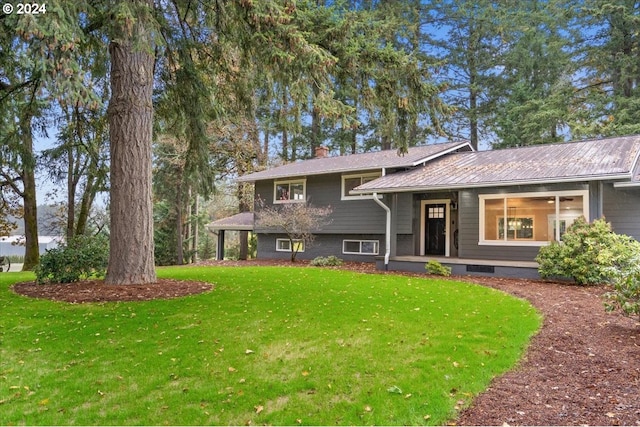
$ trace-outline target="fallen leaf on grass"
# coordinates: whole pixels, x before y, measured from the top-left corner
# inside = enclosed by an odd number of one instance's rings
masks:
[[[265,408],[261,405],[257,405],[259,406],[255,406],[254,408],[256,412],[256,414],[260,414],[264,409]]]
[[[395,385],[391,387],[386,390],[390,393],[401,394],[403,393],[401,389],[397,386]]]
[[[233,367],[229,367],[228,370],[230,372],[238,372],[236,371],[238,370]]]

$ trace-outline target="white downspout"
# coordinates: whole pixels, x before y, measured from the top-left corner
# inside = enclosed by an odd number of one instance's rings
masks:
[[[373,200],[379,205],[386,211],[386,222],[385,245],[385,249],[384,262],[385,266],[384,269],[388,271],[388,266],[389,262],[391,246],[391,212],[390,208],[386,205],[378,198],[378,195],[375,191],[373,194]]]

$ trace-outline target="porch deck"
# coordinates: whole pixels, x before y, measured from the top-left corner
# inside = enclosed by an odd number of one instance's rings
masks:
[[[419,272],[425,272],[424,266],[428,261],[433,260],[452,268],[452,274],[457,275],[472,275],[502,277],[507,277],[539,279],[538,268],[538,263],[533,261],[490,260],[448,257],[426,256],[396,256],[389,259],[388,270]],[[383,256],[376,259],[376,267],[381,270],[385,269]]]

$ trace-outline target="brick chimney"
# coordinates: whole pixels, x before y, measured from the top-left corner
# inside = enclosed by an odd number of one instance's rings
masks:
[[[315,148],[315,157],[318,158],[324,158],[328,157],[328,153],[329,151],[327,147],[325,146],[319,146]]]

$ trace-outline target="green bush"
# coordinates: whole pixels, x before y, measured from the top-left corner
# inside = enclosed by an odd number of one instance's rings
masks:
[[[430,274],[442,276],[446,276],[446,277],[450,276],[452,271],[451,267],[444,266],[439,262],[435,260],[429,260],[425,265],[425,270]]]
[[[614,271],[625,271],[633,262],[634,254],[640,253],[640,244],[631,237],[614,233],[610,224],[603,219],[599,219],[590,224],[581,216],[570,226],[562,237],[562,243],[553,242],[549,245],[540,248],[536,260],[539,264],[538,270],[542,278],[572,278],[578,285],[587,285],[613,282]]]
[[[619,310],[626,316],[637,315],[640,321],[640,252],[639,250],[631,260],[632,262],[624,268],[613,268],[613,289],[605,294],[606,301],[605,308],[607,312]]]
[[[340,258],[337,257],[332,255],[333,256],[323,257],[320,256],[315,258],[309,263],[313,266],[327,267],[328,266],[340,266],[344,263],[343,262]]]
[[[100,235],[96,236],[77,236],[65,244],[45,252],[40,258],[40,263],[36,269],[36,280],[38,284],[49,283],[69,283],[93,277],[101,277],[105,275],[108,262],[109,252],[108,240],[106,236]]]

